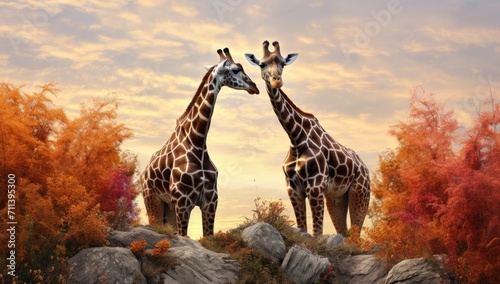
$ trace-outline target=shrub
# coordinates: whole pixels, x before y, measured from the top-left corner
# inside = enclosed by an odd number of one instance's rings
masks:
[[[138,241],[134,241],[130,244],[129,249],[133,252],[137,254],[144,255],[146,250],[147,243],[146,240],[142,240]]]
[[[276,228],[279,231],[285,231],[289,229],[294,222],[289,220],[289,216],[281,214],[286,210],[281,199],[278,201],[261,201],[261,197],[254,198],[255,209],[251,219],[247,218],[245,224],[244,222],[243,227],[247,227],[251,225],[255,224],[259,222],[264,222],[269,224]]]
[[[170,242],[167,240],[166,239],[159,241],[155,246],[156,248],[152,250],[152,255],[155,257],[160,257],[167,253],[171,246]]]
[[[270,283],[286,283],[286,278],[279,265],[263,254],[259,251],[247,248],[243,248],[236,252],[232,257],[239,260],[241,264],[241,268],[239,274],[239,283],[261,283],[265,284]]]
[[[240,231],[236,230],[232,230],[225,233],[221,231],[218,232],[212,236],[207,237],[203,237],[199,242],[206,248],[212,251],[223,253],[232,254],[236,252],[241,249],[246,247],[246,245],[242,238]]]

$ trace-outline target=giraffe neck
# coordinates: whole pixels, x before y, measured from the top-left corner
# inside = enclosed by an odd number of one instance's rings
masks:
[[[307,138],[307,132],[309,128],[316,124],[316,118],[311,114],[303,111],[296,106],[281,89],[274,88],[268,83],[266,83],[267,92],[270,97],[271,103],[280,123],[285,131],[288,135],[292,144],[296,146],[298,145]]]
[[[205,75],[200,84],[198,89],[183,115],[177,120],[178,127],[181,127],[182,131],[187,134],[188,138],[194,146],[204,147],[206,144],[206,140],[210,125],[218,93],[220,90],[221,86],[214,74],[214,68],[212,67]]]

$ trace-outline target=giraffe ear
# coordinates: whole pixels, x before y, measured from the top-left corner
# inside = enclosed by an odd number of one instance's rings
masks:
[[[254,54],[252,54],[246,53],[245,56],[247,60],[248,60],[250,64],[255,65],[260,65],[260,60],[256,58]]]
[[[225,67],[228,60],[226,59],[218,63],[215,67],[216,72],[219,73],[224,73]]]
[[[207,71],[209,71],[213,66],[206,65],[204,66]]]
[[[285,59],[285,65],[290,65],[297,59],[298,55],[297,53],[290,53],[292,54],[288,54]]]

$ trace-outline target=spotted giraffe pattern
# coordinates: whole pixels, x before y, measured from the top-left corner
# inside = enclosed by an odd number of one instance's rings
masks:
[[[206,141],[217,96],[223,86],[246,91],[251,94],[258,94],[259,91],[255,84],[245,73],[241,65],[234,62],[227,48],[217,51],[220,57],[220,63],[212,67],[208,70],[191,102],[184,113],[177,120],[175,130],[163,147],[152,156],[146,168],[140,177],[141,189],[150,221],[168,223],[177,228],[179,235],[187,235],[188,225],[191,211],[195,206],[199,206],[202,212],[203,232],[204,236],[212,235],[218,199],[217,184],[218,170],[208,155]]]
[[[298,226],[302,231],[307,232],[306,209],[306,198],[308,199],[313,219],[313,231],[315,236],[323,234],[324,205],[325,201],[332,221],[337,232],[345,236],[347,232],[347,211],[350,213],[351,225],[356,225],[361,228],[368,210],[370,195],[370,185],[369,172],[366,166],[360,158],[353,150],[342,145],[326,132],[315,116],[299,109],[281,89],[283,83],[281,78],[283,67],[292,63],[298,55],[289,53],[284,59],[281,55],[278,41],[273,43],[275,50],[271,53],[268,48],[269,42],[263,42],[264,56],[260,61],[252,54],[245,54],[251,64],[261,66],[261,74],[266,84],[266,88],[272,104],[274,111],[291,142],[289,151],[283,163],[283,170],[285,174],[287,190],[294,210]]]

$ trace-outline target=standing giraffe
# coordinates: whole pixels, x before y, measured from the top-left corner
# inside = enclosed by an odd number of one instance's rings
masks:
[[[299,54],[288,54],[285,58],[281,57],[279,42],[273,42],[274,52],[269,51],[269,42],[264,40],[263,47],[264,57],[259,60],[252,54],[244,54],[251,64],[261,66],[261,75],[265,83],[274,111],[291,142],[289,151],[283,163],[283,168],[286,178],[287,190],[296,216],[297,224],[301,231],[307,232],[306,209],[305,199],[308,198],[313,218],[313,230],[315,236],[322,234],[323,228],[324,204],[325,199],[330,216],[337,232],[345,236],[347,232],[347,212],[349,208],[352,225],[356,225],[361,229],[365,217],[367,213],[370,196],[370,185],[368,169],[357,154],[352,150],[340,144],[325,131],[315,116],[299,109],[281,89],[283,67],[294,62]]]
[[[140,178],[141,188],[150,221],[168,223],[177,228],[179,234],[185,236],[187,232],[191,210],[196,206],[200,207],[202,213],[203,231],[204,236],[213,235],[214,222],[218,199],[217,186],[217,169],[210,159],[207,149],[206,141],[217,96],[223,86],[246,91],[251,94],[258,94],[259,91],[255,84],[245,73],[241,64],[234,62],[227,47],[223,50],[216,50],[220,57],[220,62],[208,70],[187,109],[177,120],[175,130],[165,145],[153,155],[149,163]]]

